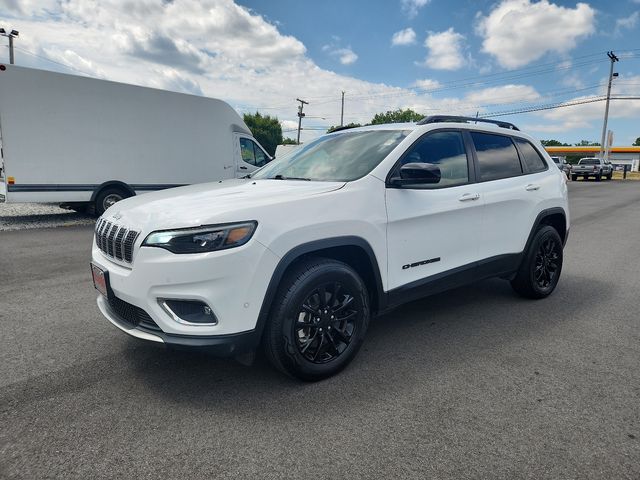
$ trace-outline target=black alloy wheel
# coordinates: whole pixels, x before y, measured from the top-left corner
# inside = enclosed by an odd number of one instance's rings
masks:
[[[559,259],[558,246],[553,238],[548,238],[543,242],[541,243],[535,258],[535,264],[534,279],[538,286],[541,290],[548,289],[553,282],[559,270]]]
[[[563,261],[563,243],[558,233],[554,227],[547,225],[543,225],[537,231],[531,241],[516,275],[511,282],[513,289],[519,294],[527,298],[538,299],[545,298],[555,290],[560,277]]]
[[[262,341],[266,356],[275,367],[289,375],[305,381],[318,381],[336,374],[347,366],[356,355],[364,341],[370,318],[369,296],[365,282],[349,264],[333,259],[316,257],[301,260],[289,270],[280,283],[280,288],[274,299]]]
[[[337,281],[325,284],[313,289],[300,306],[297,321],[292,324],[297,349],[302,356],[312,363],[321,364],[333,361],[347,349],[357,329],[356,322],[357,317],[362,314],[355,301],[354,292],[349,291],[348,287]]]

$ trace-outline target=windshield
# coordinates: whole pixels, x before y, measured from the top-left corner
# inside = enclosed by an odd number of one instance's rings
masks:
[[[411,131],[404,130],[374,130],[372,131],[346,132],[334,135],[324,136],[302,147],[286,157],[274,160],[250,177],[258,179],[298,179],[320,181],[352,181],[360,178],[367,174],[383,160]]]
[[[599,159],[582,159],[578,161],[580,165],[594,165],[599,164]]]

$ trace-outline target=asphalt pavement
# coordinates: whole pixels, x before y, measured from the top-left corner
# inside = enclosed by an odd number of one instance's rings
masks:
[[[276,372],[261,357],[250,367],[200,354],[173,352],[129,338],[103,319],[97,309],[89,269],[91,226],[80,226],[0,232],[0,479],[77,478],[354,478],[639,479],[640,471],[640,182],[571,182],[570,186],[572,223],[562,276],[555,294],[542,301],[521,300],[502,280],[490,280],[412,303],[373,321],[362,351],[348,369],[336,377],[314,384],[299,383]]]

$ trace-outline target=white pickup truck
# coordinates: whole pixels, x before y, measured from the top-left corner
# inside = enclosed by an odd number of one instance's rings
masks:
[[[571,170],[571,176],[572,180],[576,180],[580,175],[586,180],[590,177],[595,177],[596,181],[600,181],[602,178],[606,178],[607,180],[611,180],[613,171],[613,166],[610,162],[606,162],[599,158],[583,158],[579,160],[578,164],[573,166]]]

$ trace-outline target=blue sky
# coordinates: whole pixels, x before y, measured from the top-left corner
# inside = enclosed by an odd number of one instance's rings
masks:
[[[595,1],[587,2],[538,0],[380,0],[376,1],[246,0],[136,0],[0,0],[0,26],[19,29],[16,54],[19,64],[221,98],[241,112],[258,110],[279,117],[288,136],[295,136],[296,97],[307,99],[304,140],[339,122],[341,90],[346,91],[345,121],[366,122],[378,111],[410,107],[422,113],[484,114],[516,111],[560,104],[586,102],[575,106],[502,116],[538,137],[572,142],[600,139],[604,103],[596,100],[604,94],[609,65],[605,51],[614,50],[620,57],[613,92],[616,96],[640,96],[640,0]],[[640,135],[640,100],[614,100],[611,106],[610,128],[615,132],[615,145],[629,144]],[[6,60],[5,47],[0,52]]]

